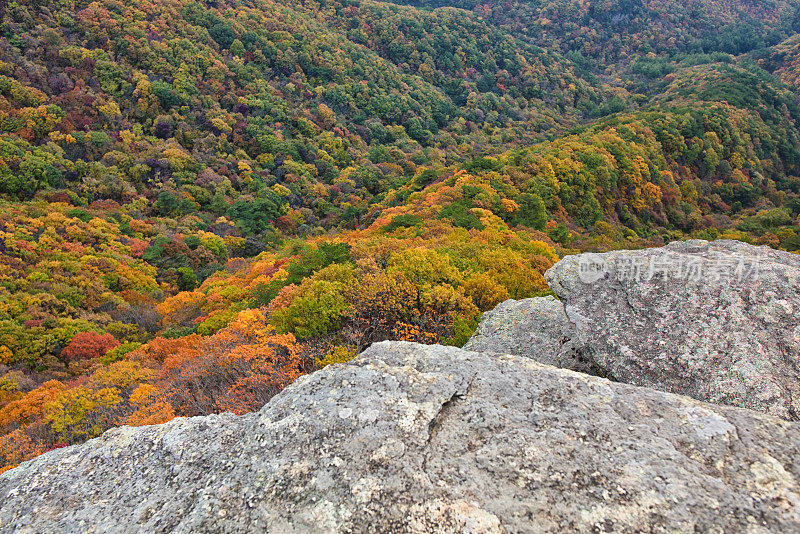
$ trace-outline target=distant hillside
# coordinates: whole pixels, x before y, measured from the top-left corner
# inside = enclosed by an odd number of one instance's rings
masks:
[[[636,0],[575,2],[564,0],[519,0],[515,1],[479,0],[409,0],[396,2],[431,9],[447,6],[473,11],[485,20],[535,44],[576,57],[587,58],[596,68],[603,69],[619,61],[626,63],[644,54],[667,55],[723,52],[736,55],[775,45],[800,29],[800,3],[793,0],[775,0],[713,1],[701,0],[679,1],[674,0],[658,1]]]
[[[462,11],[432,14],[380,4],[336,4],[310,9],[289,2],[199,3],[191,1],[128,3],[109,0],[100,2],[16,3],[6,9],[0,35],[0,129],[4,134],[1,193],[26,200],[41,189],[66,188],[91,201],[101,198],[127,202],[143,194],[154,202],[162,193],[176,199],[176,207],[160,205],[162,214],[182,215],[199,210],[223,216],[238,199],[265,198],[264,210],[279,212],[281,204],[307,209],[310,225],[336,226],[364,210],[370,198],[433,157],[458,161],[460,145],[490,145],[529,142],[539,134],[574,124],[602,101],[602,90],[578,78],[569,63],[553,53],[530,46]],[[344,170],[356,177],[356,188],[343,191],[336,182]],[[345,202],[355,210],[344,214]]]

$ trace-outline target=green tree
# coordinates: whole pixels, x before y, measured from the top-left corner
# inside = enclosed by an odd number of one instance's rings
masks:
[[[538,194],[530,193],[521,196],[518,201],[519,207],[516,223],[538,230],[544,230],[546,224],[549,218],[544,201]]]
[[[283,214],[285,210],[278,196],[270,191],[265,198],[259,198],[252,201],[240,200],[235,203],[227,210],[227,216],[234,220],[244,233],[249,234],[257,234],[269,228],[276,219]]]

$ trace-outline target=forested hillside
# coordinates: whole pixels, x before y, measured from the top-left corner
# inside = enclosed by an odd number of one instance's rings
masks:
[[[543,274],[559,257],[579,251],[647,247],[689,237],[730,237],[792,251],[800,250],[800,109],[798,105],[798,2],[472,2],[395,4],[367,1],[19,1],[0,5],[0,471],[57,446],[83,441],[117,425],[162,422],[176,416],[253,410],[301,374],[350,358],[376,340],[393,339],[460,345],[469,337],[481,314],[505,299],[546,294]]]
[[[573,2],[564,0],[481,1],[477,0],[407,0],[400,3],[431,9],[445,6],[463,8],[529,42],[591,61],[594,67],[603,70],[653,60],[651,53],[660,56],[662,60],[674,55],[719,52],[736,55],[775,45],[800,30],[800,7],[796,2],[779,0],[706,1],[638,0]]]

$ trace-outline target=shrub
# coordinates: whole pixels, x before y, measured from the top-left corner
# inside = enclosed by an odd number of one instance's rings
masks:
[[[392,233],[399,228],[406,228],[415,226],[423,222],[421,218],[412,214],[401,214],[403,215],[398,215],[392,218],[390,222],[382,227],[382,230],[388,233]]]
[[[294,333],[298,339],[303,339],[325,335],[338,328],[341,315],[347,310],[348,305],[340,291],[340,284],[319,280],[309,280],[300,286],[296,295],[288,307],[273,311],[272,321],[277,331],[281,333]]]
[[[356,351],[340,345],[334,347],[328,352],[324,358],[316,360],[317,367],[323,368],[328,365],[346,363],[353,359],[356,355]]]

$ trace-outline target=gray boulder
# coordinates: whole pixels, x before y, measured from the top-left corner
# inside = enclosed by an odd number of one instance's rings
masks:
[[[563,304],[552,296],[548,296],[519,300],[508,300],[500,304],[494,309],[484,314],[474,334],[464,346],[466,350],[480,351],[525,356],[548,365],[594,374],[594,370],[588,361],[582,355],[574,340],[575,328],[566,315]]]
[[[800,420],[800,256],[728,240],[712,241],[675,242],[663,248],[568,256],[547,271],[545,278],[565,305],[566,314],[575,327],[577,344],[602,375],[621,382],[658,389],[716,403],[749,408],[791,420]]]
[[[471,352],[449,347],[383,341],[374,345],[349,364],[332,366],[296,381],[258,412],[237,418],[229,414],[173,421],[161,426],[115,429],[88,443],[53,451],[0,475],[0,530],[7,532],[471,532],[800,532],[800,425],[747,410],[711,405],[687,398],[542,365],[528,358]]]

